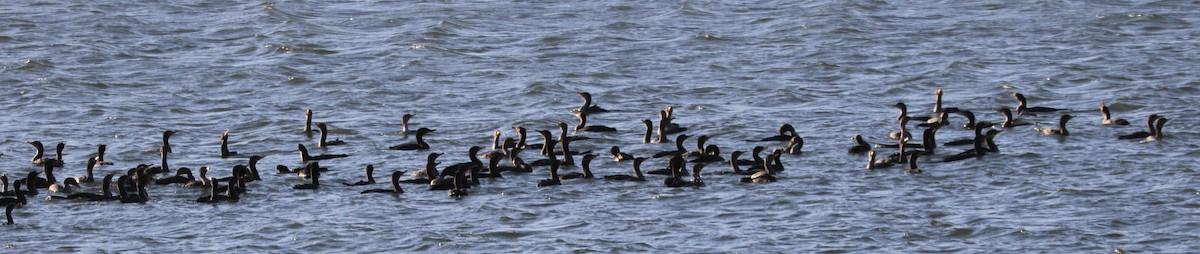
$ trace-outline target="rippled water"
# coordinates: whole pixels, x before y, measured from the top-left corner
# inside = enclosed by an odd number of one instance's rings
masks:
[[[211,166],[219,178],[245,159],[218,159],[218,135],[228,129],[233,151],[268,156],[259,166],[299,165],[295,145],[316,143],[301,132],[304,108],[316,111],[316,121],[329,123],[333,136],[351,143],[316,152],[353,154],[350,158],[323,162],[331,168],[320,191],[293,191],[290,187],[303,181],[292,175],[264,175],[237,204],[204,205],[192,202],[206,190],[153,186],[148,204],[48,202],[44,192],[15,214],[17,224],[3,227],[6,250],[109,251],[231,250],[277,252],[315,251],[596,252],[974,252],[984,250],[1054,252],[1189,252],[1198,247],[1196,146],[1198,36],[1196,1],[1118,2],[1114,1],[945,2],[903,1],[487,1],[304,1],[272,2],[166,1],[62,3],[18,0],[0,4],[0,105],[5,111],[0,139],[0,171],[11,176],[38,169],[27,161],[33,150],[25,141],[67,142],[67,166],[59,175],[78,176],[98,144],[109,144],[108,159],[118,163],[98,170],[104,173],[121,172],[139,163],[156,163],[159,132],[175,129],[173,167]],[[622,130],[573,144],[574,148],[602,153],[613,144],[641,157],[672,147],[668,144],[640,144],[643,120],[669,104],[690,135],[708,134],[725,152],[759,145],[744,140],[772,135],[781,123],[793,123],[806,141],[804,155],[786,157],[778,184],[740,184],[730,176],[706,175],[708,188],[662,188],[660,175],[643,184],[568,180],[562,187],[534,188],[544,171],[486,182],[461,201],[410,184],[400,197],[358,195],[359,188],[334,184],[361,180],[364,164],[375,164],[380,180],[393,170],[417,171],[428,153],[391,151],[385,147],[412,140],[397,134],[402,113],[415,113],[414,125],[438,129],[429,139],[444,165],[466,160],[466,147],[490,144],[491,131],[516,126],[549,130],[558,122],[576,123],[568,111],[581,103],[578,91],[588,91],[610,112],[588,120]],[[947,106],[975,110],[982,120],[1001,120],[991,109],[1015,106],[1011,91],[1029,95],[1031,104],[1071,109],[1073,135],[1062,139],[1040,136],[1026,126],[1007,130],[997,138],[1002,152],[982,159],[940,164],[940,157],[962,150],[951,146],[920,162],[926,174],[908,175],[898,170],[864,171],[865,157],[845,154],[855,133],[881,143],[894,128],[895,101],[907,102],[917,116],[929,113],[934,88],[944,88]],[[1141,130],[1144,116],[1155,113],[1171,118],[1162,142],[1116,141],[1115,135]],[[1134,126],[1102,127],[1096,108],[1102,100]],[[629,163],[601,159],[592,164],[598,175],[628,173]],[[970,131],[947,127],[938,133],[942,141],[970,136]],[[1054,115],[1025,118],[1049,124]],[[661,167],[666,161],[653,159],[647,168]],[[709,171],[726,170],[725,164],[712,164]]]

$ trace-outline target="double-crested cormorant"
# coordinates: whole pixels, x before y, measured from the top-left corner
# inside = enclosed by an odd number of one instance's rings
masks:
[[[82,176],[75,177],[77,182],[82,183],[94,183],[93,171],[94,173],[94,168],[98,162],[95,157],[88,158],[88,163],[86,169],[86,174]]]
[[[905,117],[901,117],[898,122],[899,122],[899,130],[894,132],[889,133],[889,138],[894,140],[909,139],[911,138],[911,134],[907,130],[907,125],[911,118]]]
[[[409,134],[413,134],[420,130],[411,130],[409,127],[408,122],[416,115],[412,114],[404,114],[402,117],[401,127],[402,127],[401,133],[405,134],[405,135]],[[433,132],[437,130],[434,129],[429,129],[429,132]]]
[[[13,188],[13,192],[15,195],[11,197],[0,198],[0,205],[6,205],[4,206],[13,205],[18,205],[23,206],[28,203],[26,197],[28,193],[22,190],[22,181],[14,181]]]
[[[391,178],[392,189],[371,189],[365,190],[360,192],[360,194],[375,193],[383,193],[390,194],[394,195],[403,193],[403,189],[399,186],[400,182],[399,178],[405,173],[401,171],[396,171],[392,173]]]
[[[896,119],[899,120],[907,119],[911,121],[925,122],[931,119],[931,117],[923,116],[907,116],[907,107],[905,103],[901,102],[897,102],[896,104],[891,105],[891,106],[900,110],[900,111]]]
[[[593,154],[585,154],[581,160],[581,167],[582,173],[578,172],[573,172],[559,175],[559,179],[565,180],[570,179],[581,178],[590,179],[594,177],[590,169],[590,164],[592,160],[597,156]]]
[[[176,131],[168,130],[163,132],[162,137],[162,144],[161,149],[167,153],[173,153],[172,149],[171,149],[169,141],[170,137],[171,137],[177,133]]]
[[[675,142],[676,148],[675,150],[659,152],[653,155],[653,158],[658,158],[668,156],[675,154],[683,155],[687,153],[686,147],[684,148],[683,144],[690,136],[684,134],[678,136]]]
[[[1004,128],[1010,128],[1018,126],[1029,125],[1029,123],[1020,120],[1015,118],[1012,113],[1011,110],[1005,107],[998,108],[996,111],[1002,114],[1005,120],[1002,122],[1001,127]]]
[[[763,170],[760,170],[749,177],[741,178],[740,181],[743,182],[766,183],[776,182],[776,177],[772,175],[771,169],[772,167],[771,163],[773,162],[777,155],[772,154],[767,156],[764,160]]]
[[[193,174],[189,168],[185,167],[179,168],[174,176],[169,177],[159,178],[153,182],[158,185],[177,184],[184,184],[194,182],[195,178]]]
[[[229,131],[227,130],[221,134],[220,139],[220,156],[221,158],[225,158],[239,154],[235,151],[230,151],[228,147],[228,141]]]
[[[99,144],[101,145],[98,145],[97,154],[94,158],[96,159],[98,165],[111,165],[114,163],[105,160],[104,155],[106,151],[107,145],[103,144]]]
[[[1027,114],[1036,115],[1032,113],[1046,113],[1058,111],[1058,109],[1046,107],[1028,107],[1027,101],[1024,95],[1020,93],[1013,93],[1013,96],[1017,99],[1019,104],[1017,111],[1017,115],[1023,115]]]
[[[763,138],[756,141],[790,141],[791,137],[798,136],[794,128],[791,124],[784,123],[779,129],[779,135]]]
[[[1143,139],[1148,137],[1154,134],[1155,130],[1155,124],[1157,120],[1160,116],[1156,114],[1150,114],[1147,119],[1147,131],[1141,131],[1119,136],[1118,139]]]
[[[141,180],[132,179],[127,175],[118,177],[117,185],[120,203],[143,203],[149,200],[145,194],[144,187]],[[133,187],[137,189],[137,193],[131,193],[127,188],[131,180],[133,183]]]
[[[848,153],[859,154],[873,150],[872,149],[870,143],[866,142],[861,135],[855,135],[852,139],[856,144],[848,149]]]
[[[582,112],[576,115],[579,120],[579,122],[575,128],[576,132],[584,131],[589,132],[614,132],[617,130],[611,127],[599,125],[587,125],[587,119],[588,113]]]
[[[593,102],[591,94],[587,92],[581,92],[577,93],[584,99],[584,104],[574,111],[578,113],[584,114],[588,114],[608,112],[608,110],[604,109],[597,105],[593,105]]]
[[[307,168],[308,174],[310,177],[311,181],[310,183],[295,185],[292,189],[318,189],[320,185],[319,184],[319,180],[320,172],[318,164],[314,163],[310,163]],[[214,181],[213,185],[217,184]]]
[[[962,126],[966,129],[974,129],[976,125],[976,120],[975,116],[972,111],[966,110],[960,110],[958,113],[967,119],[967,123],[966,123]]]
[[[640,168],[641,164],[647,159],[645,158],[639,157],[634,159],[633,168],[635,175],[632,176],[628,175],[608,175],[604,176],[605,180],[632,181],[645,181],[645,179]]]
[[[625,153],[621,152],[619,147],[614,145],[610,149],[610,153],[612,154],[614,162],[615,161],[622,161],[629,160],[633,158],[633,156],[627,153]]]
[[[64,162],[51,158],[44,158],[44,147],[42,142],[38,141],[28,141],[27,143],[31,144],[35,149],[35,154],[31,160],[33,165],[42,165],[45,163],[49,163],[55,167],[62,167]]]
[[[645,133],[643,137],[643,143],[650,143],[651,141],[652,132],[653,128],[653,123],[651,120],[647,119],[643,119],[642,121],[646,127],[646,129]]]
[[[867,170],[881,169],[890,167],[894,165],[894,163],[887,161],[876,161],[876,151],[868,151],[868,159],[869,157],[868,163],[866,167]]]
[[[909,165],[909,167],[905,172],[909,174],[919,174],[923,172],[923,171],[918,168],[917,165],[917,160],[919,153],[912,153],[908,155],[909,157],[908,161]]]
[[[537,183],[537,187],[546,187],[550,186],[561,185],[561,179],[559,178],[558,171],[560,164],[558,160],[553,160],[550,164],[550,178],[541,180]]]
[[[1101,101],[1100,106],[1100,113],[1102,114],[1103,118],[1101,122],[1102,125],[1128,125],[1130,124],[1127,120],[1118,118],[1112,118],[1110,111],[1103,101]]]
[[[440,153],[430,153],[427,157],[427,162],[423,170],[413,172],[413,176],[417,178],[406,180],[401,181],[401,183],[412,184],[429,184],[432,179],[438,178],[439,174],[437,167],[440,163],[436,161],[439,156],[443,154]]]
[[[1162,138],[1162,134],[1163,134],[1162,130],[1165,124],[1168,120],[1168,118],[1162,117],[1161,117],[1156,120],[1156,123],[1153,135],[1151,135],[1145,138],[1143,142],[1149,142],[1158,140]]]
[[[117,198],[110,192],[110,186],[112,183],[114,175],[110,174],[104,177],[102,181],[102,190],[101,194],[83,192],[79,192],[65,196],[51,196],[47,198],[50,200],[74,200],[97,201],[103,201],[114,200]]]
[[[1044,135],[1055,135],[1068,136],[1069,132],[1066,125],[1069,120],[1074,117],[1068,114],[1067,114],[1061,116],[1058,123],[1058,128],[1036,128],[1036,130]]]
[[[347,143],[339,139],[331,140],[327,140],[328,132],[327,126],[324,122],[320,122],[316,124],[320,133],[318,143],[318,147],[323,147],[335,145],[342,145]]]
[[[698,157],[689,162],[698,163],[724,162],[724,158],[720,154],[720,150],[718,146],[714,145],[708,145],[703,151],[702,155],[696,156]],[[800,148],[796,148],[797,152]],[[798,138],[797,136],[793,138]]]
[[[310,109],[306,109],[305,112],[305,125],[303,129],[303,131],[306,135],[310,135],[314,131],[311,127],[312,123],[313,111]]]
[[[353,186],[368,185],[376,183],[373,174],[374,169],[373,165],[369,164],[368,164],[365,169],[366,173],[366,180],[361,180],[355,183],[352,183],[342,182],[343,185],[349,186]]]
[[[802,137],[798,136],[791,137],[791,139],[785,149],[785,153],[789,154],[798,155],[802,153],[802,149],[804,145],[804,141]]]
[[[430,149],[429,144],[424,141],[424,136],[431,131],[429,129],[425,128],[421,128],[417,130],[415,138],[415,142],[402,144],[389,147],[390,150],[426,150]]]
[[[239,195],[240,193],[232,188],[226,188],[225,195],[221,195],[219,185],[215,177],[208,180],[211,182],[210,189],[210,195],[200,197],[195,201],[202,203],[236,202],[240,199]],[[234,184],[231,181],[230,183],[231,187]]]
[[[311,156],[306,148],[303,144],[298,144],[298,149],[300,152],[301,157],[303,162],[321,160],[332,159],[337,158],[348,157],[348,154],[326,154]]]

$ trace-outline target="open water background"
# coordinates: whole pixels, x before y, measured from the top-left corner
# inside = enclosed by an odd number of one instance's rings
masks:
[[[17,224],[0,227],[4,249],[19,251],[176,251],[330,252],[405,251],[499,252],[963,252],[991,251],[1097,253],[1118,249],[1146,253],[1195,252],[1200,234],[1197,110],[1200,99],[1197,1],[163,1],[21,1],[0,3],[0,123],[0,172],[13,177],[39,168],[28,163],[34,149],[24,141],[67,142],[66,168],[56,171],[60,177],[79,175],[98,144],[108,144],[107,159],[118,163],[98,169],[98,175],[123,171],[140,163],[157,163],[160,132],[174,129],[172,167],[210,167],[219,178],[245,159],[219,159],[219,133],[230,130],[232,150],[268,156],[260,164],[264,175],[237,204],[194,204],[207,190],[152,185],[150,203],[132,204],[47,201],[45,191],[15,213]],[[427,152],[389,151],[386,147],[412,140],[398,133],[401,114],[416,113],[412,125],[438,129],[428,138],[444,165],[466,160],[467,146],[489,146],[493,129],[513,137],[512,126],[551,130],[556,122],[576,123],[569,111],[580,104],[579,91],[592,92],[598,104],[615,112],[592,116],[589,122],[621,129],[617,134],[580,134],[594,139],[573,143],[575,149],[605,153],[612,144],[641,157],[673,147],[669,144],[641,144],[642,119],[654,119],[667,104],[675,106],[676,122],[690,128],[689,135],[707,134],[724,152],[784,144],[745,142],[774,134],[780,124],[792,123],[806,140],[805,154],[782,159],[787,169],[774,184],[740,184],[731,176],[706,175],[707,188],[662,188],[660,175],[644,183],[568,181],[561,187],[534,188],[544,171],[486,182],[461,201],[409,184],[399,197],[357,194],[362,188],[336,185],[361,179],[363,165],[374,164],[381,182],[391,170],[420,170]],[[908,175],[897,169],[865,172],[865,157],[845,153],[856,133],[880,143],[895,129],[893,103],[908,103],[913,115],[929,114],[935,88],[945,89],[945,106],[974,110],[981,120],[1000,121],[993,108],[1017,106],[1011,92],[1026,93],[1032,105],[1070,109],[1072,136],[1060,139],[1037,135],[1029,125],[1007,130],[997,138],[1002,153],[980,159],[940,164],[940,158],[963,147],[940,147],[939,155],[920,159],[924,175]],[[349,158],[322,162],[331,169],[319,191],[294,191],[297,176],[271,174],[274,164],[299,166],[296,144],[306,144],[317,153],[349,153]],[[303,111],[310,108],[348,145],[316,150],[316,139],[302,134]],[[1145,116],[1156,113],[1171,118],[1162,142],[1117,141],[1116,135],[1143,130]],[[1135,124],[1125,127],[1100,127],[1099,102]],[[592,165],[597,175],[628,174],[631,164],[600,159]],[[966,129],[943,128],[940,142],[972,135]],[[1054,115],[1024,118],[1033,122],[1053,123]],[[648,160],[647,168],[660,168],[666,160]],[[707,171],[728,170],[727,164],[712,164]]]

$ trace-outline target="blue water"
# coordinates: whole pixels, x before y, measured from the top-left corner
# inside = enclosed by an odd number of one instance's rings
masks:
[[[0,227],[6,249],[17,251],[170,251],[174,250],[284,252],[450,251],[455,252],[1068,252],[1191,252],[1198,231],[1196,116],[1199,102],[1196,1],[1120,2],[1060,1],[1011,2],[829,1],[482,2],[342,1],[235,2],[179,1],[65,3],[18,1],[0,4],[0,123],[0,171],[13,179],[41,168],[30,163],[32,140],[67,145],[60,177],[80,175],[99,144],[107,144],[111,165],[98,168],[96,174],[121,173],[138,164],[158,164],[159,133],[173,129],[171,167],[212,168],[210,176],[224,177],[245,158],[218,158],[219,134],[229,130],[231,150],[267,156],[259,165],[264,174],[236,204],[194,204],[206,189],[152,185],[147,204],[47,201],[45,191],[14,213],[16,224]],[[773,135],[781,124],[792,123],[806,142],[803,155],[784,157],[778,183],[742,184],[733,176],[705,174],[707,188],[663,188],[661,175],[642,183],[567,180],[561,187],[535,188],[536,181],[548,177],[544,168],[483,183],[461,200],[411,184],[398,196],[357,194],[361,189],[386,188],[386,182],[368,187],[340,186],[362,179],[364,165],[373,164],[382,183],[393,170],[418,171],[429,152],[440,152],[443,166],[465,161],[468,146],[490,146],[494,129],[514,138],[513,126],[556,131],[558,121],[574,126],[580,91],[592,92],[598,104],[613,112],[592,116],[588,123],[618,128],[614,134],[568,133],[593,138],[570,146],[604,155],[613,144],[638,157],[672,149],[672,144],[642,144],[643,123],[670,104],[688,136],[709,135],[722,152],[786,145],[745,141]],[[982,158],[942,164],[941,159],[965,147],[939,147],[938,153],[918,160],[924,174],[910,175],[897,168],[866,172],[866,156],[846,154],[856,133],[873,143],[891,143],[886,134],[896,130],[894,103],[907,102],[911,115],[929,115],[935,88],[944,89],[946,106],[972,110],[981,120],[1002,121],[995,107],[1017,107],[1011,93],[1023,92],[1033,105],[1068,109],[1071,137],[1044,137],[1026,126],[1007,129],[995,139],[1002,152]],[[295,144],[305,144],[316,153],[345,153],[352,157],[321,162],[330,168],[319,191],[296,191],[289,187],[306,182],[292,174],[273,175],[274,165],[301,166]],[[397,132],[403,113],[417,114],[410,125],[438,129],[428,139],[433,149],[423,152],[390,151],[387,147],[413,140]],[[331,135],[350,144],[316,149],[316,138],[302,134],[304,109],[315,110],[315,121],[329,123]],[[1141,130],[1149,113],[1170,117],[1163,140],[1152,142],[1117,140],[1115,136]],[[597,175],[629,174],[631,165],[601,156],[591,165]],[[1124,127],[1100,126],[1099,103],[1134,124]],[[947,126],[937,133],[940,142],[971,136],[971,131]],[[1021,117],[1051,127],[1059,114]],[[665,159],[650,159],[646,169],[665,167]],[[726,163],[713,163],[705,172],[729,170]],[[523,152],[526,162],[542,158],[534,152]]]

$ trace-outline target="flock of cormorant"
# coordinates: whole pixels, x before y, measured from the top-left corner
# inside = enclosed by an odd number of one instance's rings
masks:
[[[100,193],[84,192],[83,185],[96,185],[95,168],[114,164],[103,157],[108,146],[99,144],[96,155],[88,159],[85,175],[58,180],[53,173],[65,165],[62,158],[64,143],[57,143],[55,157],[46,156],[43,142],[29,141],[36,151],[30,163],[42,167],[42,172],[29,172],[9,185],[9,175],[0,175],[3,189],[0,193],[0,205],[6,206],[7,224],[13,224],[12,211],[25,205],[42,190],[49,192],[47,200],[110,201],[125,203],[143,203],[150,199],[146,189],[152,185],[171,185],[208,189],[210,193],[195,200],[201,203],[237,202],[242,194],[249,191],[247,184],[261,180],[257,165],[262,156],[250,156],[247,164],[233,166],[231,176],[220,178],[208,176],[208,167],[199,167],[199,178],[188,167],[170,168],[167,156],[172,153],[169,140],[177,132],[169,130],[162,132],[159,165],[140,164],[119,174],[107,174],[100,181]],[[501,178],[503,173],[529,173],[540,167],[547,168],[549,178],[537,181],[537,188],[564,184],[564,180],[581,179],[597,179],[588,164],[599,156],[591,151],[570,150],[570,143],[590,139],[579,134],[590,132],[617,132],[615,128],[587,123],[588,116],[609,111],[594,104],[590,93],[578,92],[584,101],[580,107],[570,111],[580,120],[573,130],[575,135],[569,135],[567,123],[558,123],[558,136],[554,137],[551,130],[533,130],[541,136],[542,144],[527,143],[527,129],[519,126],[513,128],[517,138],[502,138],[501,130],[494,131],[491,151],[483,152],[482,146],[471,146],[466,153],[468,161],[439,168],[441,153],[429,153],[423,170],[411,173],[410,179],[403,179],[405,172],[395,171],[390,174],[391,188],[369,189],[360,192],[398,195],[404,191],[400,184],[428,185],[429,190],[447,191],[449,196],[460,198],[468,195],[471,186],[480,184],[479,178]],[[647,156],[631,155],[614,145],[609,150],[614,161],[632,161],[632,174],[604,175],[603,180],[645,182],[648,174],[666,175],[662,183],[668,187],[705,187],[701,171],[710,163],[728,163],[730,170],[708,173],[712,175],[737,175],[740,182],[769,183],[776,181],[775,175],[785,170],[781,161],[784,156],[801,154],[804,141],[791,124],[782,124],[777,135],[749,141],[756,142],[784,142],[778,147],[756,146],[749,152],[753,160],[740,159],[747,151],[732,151],[726,160],[716,144],[706,144],[710,136],[700,135],[695,138],[696,148],[690,151],[684,146],[690,135],[680,133],[688,129],[673,122],[673,106],[658,112],[658,126],[648,119],[642,120],[646,128],[641,143],[669,143],[673,133],[675,148]],[[948,119],[953,113],[966,119],[962,128],[975,132],[973,138],[945,142],[943,146],[972,146],[960,152],[940,158],[947,162],[981,157],[1000,151],[993,138],[1007,129],[1029,124],[1018,117],[1062,112],[1054,108],[1028,106],[1024,94],[1012,93],[1018,102],[1015,116],[1011,109],[1002,107],[994,110],[1005,117],[1002,123],[978,121],[970,110],[942,106],[942,90],[937,88],[932,116],[909,115],[907,106],[902,101],[892,106],[900,110],[896,119],[899,128],[888,136],[898,143],[872,145],[860,135],[854,136],[848,154],[867,154],[867,170],[883,169],[898,164],[907,164],[906,174],[920,174],[916,157],[933,155],[938,143],[935,137],[938,130],[950,126]],[[281,164],[276,167],[277,174],[294,174],[309,181],[293,189],[321,189],[320,175],[329,169],[320,166],[319,161],[348,157],[348,153],[311,155],[303,143],[297,145],[303,167],[291,168]],[[413,114],[402,116],[401,133],[415,135],[414,142],[390,146],[389,150],[412,151],[430,150],[431,145],[423,138],[436,130],[427,128],[410,129],[408,123]],[[1117,138],[1151,142],[1162,138],[1162,129],[1168,118],[1153,114],[1147,117],[1147,130],[1122,135]],[[312,110],[305,110],[304,135],[319,132],[318,147],[345,145],[341,139],[328,140],[327,124],[318,122],[313,131]],[[1060,136],[1070,135],[1067,124],[1074,116],[1062,113],[1056,126],[1034,128],[1039,134]],[[1108,108],[1100,102],[1101,125],[1116,126],[1130,125],[1128,121],[1112,117]],[[647,159],[668,157],[666,168],[643,171],[641,167]],[[342,184],[348,186],[376,185],[373,165],[366,165],[364,181]],[[228,149],[228,131],[221,134],[220,157],[225,158],[239,154]],[[923,129],[920,144],[909,144],[914,135],[907,129],[912,122]],[[536,150],[541,159],[526,163],[519,155],[526,150]],[[560,169],[578,167],[582,171],[563,173]],[[582,156],[579,165],[575,164],[573,156]],[[886,155],[878,154],[885,150],[894,152]]]

